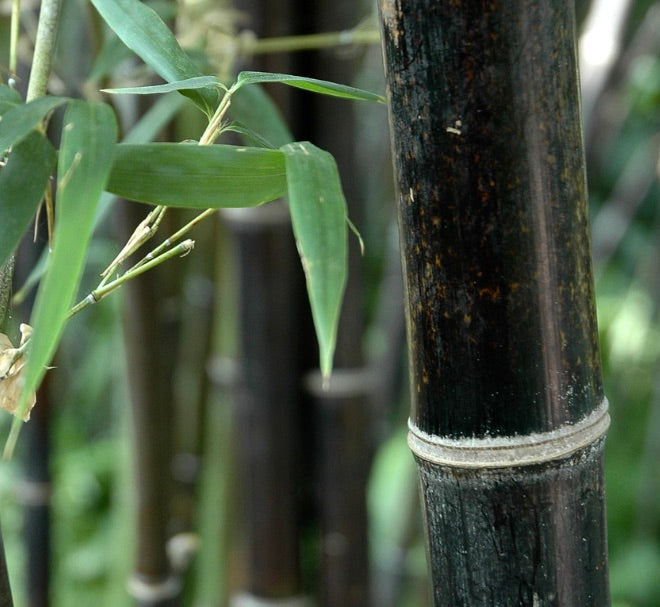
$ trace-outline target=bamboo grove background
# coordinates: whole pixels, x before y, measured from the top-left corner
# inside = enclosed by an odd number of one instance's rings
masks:
[[[274,207],[267,214],[230,212],[197,228],[195,253],[142,278],[71,323],[21,441],[18,456],[0,469],[0,519],[16,605],[130,605],[125,583],[133,570],[163,567],[165,540],[183,573],[182,605],[223,605],[240,590],[266,594],[279,582],[281,595],[304,594],[324,605],[365,605],[409,607],[428,605],[414,463],[404,440],[408,410],[400,279],[385,107],[359,106],[278,90],[272,91],[297,139],[309,139],[336,155],[352,217],[365,237],[364,258],[352,241],[350,279],[337,349],[338,389],[321,394],[315,374],[314,343],[302,280],[289,230]],[[582,84],[593,250],[605,388],[613,416],[606,447],[606,490],[613,604],[619,607],[660,605],[660,481],[657,464],[660,453],[660,210],[658,206],[659,6],[652,2],[581,2],[576,7],[582,34]],[[365,1],[318,1],[154,2],[173,25],[183,46],[196,50],[208,34],[207,56],[215,70],[260,69],[319,77],[381,91],[384,87],[374,5]],[[93,97],[99,88],[98,24],[86,2],[65,1],[52,92]],[[142,215],[142,209],[117,204],[95,239],[88,264],[89,286]],[[260,39],[348,30],[360,42],[305,51],[306,38],[259,45]],[[168,127],[172,140],[184,140],[196,131],[195,116],[183,107]],[[16,293],[35,264],[34,246],[27,242],[17,259]],[[590,56],[589,38],[610,28],[616,42],[609,57],[602,51]],[[24,2],[26,30],[21,43],[26,58],[36,21],[36,3]],[[112,86],[120,86],[141,67],[128,58],[111,75]],[[117,107],[126,128],[150,108],[129,102]],[[9,2],[0,3],[0,49],[7,49]],[[249,525],[250,518],[276,520],[277,533]],[[151,454],[153,468],[135,466],[141,449]],[[276,52],[288,44],[302,45],[296,52]],[[259,453],[278,454],[264,465]],[[604,25],[595,18],[606,4]],[[329,37],[329,45],[351,38]]]

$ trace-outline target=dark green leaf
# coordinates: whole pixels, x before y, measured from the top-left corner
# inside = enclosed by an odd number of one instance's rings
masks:
[[[107,187],[108,191],[126,198],[143,202],[178,207],[201,208],[213,208],[255,206],[281,197],[286,191],[286,178],[283,153],[278,150],[221,145],[204,146],[176,143],[154,143],[142,145],[122,144],[116,146],[115,161]]]
[[[67,98],[59,97],[42,97],[26,104],[22,104],[14,106],[2,115],[0,134],[0,153],[15,145],[30,133],[35,127],[41,123],[48,113],[69,100]]]
[[[99,13],[121,40],[167,82],[174,82],[203,75],[187,54],[182,50],[173,34],[155,11],[139,0],[91,0]],[[213,114],[217,100],[217,91],[209,89],[180,91],[195,102],[209,117]]]
[[[383,103],[387,102],[383,96],[357,88],[345,85],[317,79],[285,74],[279,74],[263,72],[245,71],[238,74],[237,81],[238,87],[248,84],[257,83],[279,83],[306,90],[317,93],[354,100],[369,101],[373,101]]]
[[[225,88],[219,80],[213,76],[199,76],[165,84],[148,86],[107,89],[102,89],[103,92],[114,94],[159,94],[177,91],[194,90],[211,87],[221,88]]]
[[[15,249],[26,231],[42,198],[55,164],[56,154],[53,147],[44,136],[34,130],[13,148],[6,165],[0,172],[0,265],[4,264]]]
[[[346,205],[334,159],[330,154],[307,142],[296,142],[282,147],[286,160],[289,203],[293,229],[306,278],[307,288],[316,332],[319,343],[321,372],[325,379],[330,375],[335,347],[337,330],[347,275],[347,216]]]
[[[22,411],[29,394],[37,388],[55,351],[66,321],[67,313],[77,289],[91,235],[96,206],[110,170],[117,128],[113,110],[106,104],[72,101],[65,115],[58,165],[57,209],[54,236],[54,246],[45,276],[37,294],[32,317],[33,334],[22,396],[18,411]],[[6,448],[10,453],[22,422],[20,413],[14,420]]]

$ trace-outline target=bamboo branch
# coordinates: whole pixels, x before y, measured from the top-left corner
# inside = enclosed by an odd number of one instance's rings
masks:
[[[28,102],[46,94],[56,43],[61,0],[43,0],[40,12],[32,66],[26,98]]]

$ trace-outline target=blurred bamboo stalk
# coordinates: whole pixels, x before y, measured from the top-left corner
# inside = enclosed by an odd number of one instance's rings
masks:
[[[138,607],[173,607],[178,604],[181,587],[180,580],[172,573],[166,550],[170,515],[172,410],[172,397],[171,384],[173,360],[171,344],[177,337],[163,323],[163,292],[159,287],[160,272],[154,270],[138,280],[129,282],[124,289],[124,316],[128,374],[133,420],[133,444],[136,502],[136,554],[133,574],[127,586]],[[122,209],[122,230],[127,238],[143,215],[143,209],[138,205],[124,202]]]
[[[399,209],[410,352],[412,405],[409,442],[418,464],[435,607],[462,605],[480,606],[524,604],[609,605],[602,458],[605,432],[609,421],[602,385],[593,293],[575,44],[574,7],[571,1],[549,4],[530,1],[438,4],[427,0],[380,0],[393,152],[400,196]]]
[[[222,212],[236,242],[239,303],[239,369],[235,395],[236,443],[238,452],[239,484],[245,559],[240,590],[232,597],[231,604],[235,607],[273,601],[283,604],[303,604],[299,554],[300,470],[299,386],[295,340],[299,317],[291,294],[296,292],[299,280],[296,255],[286,207],[281,202],[254,209],[229,209]]]
[[[301,343],[308,332],[305,323],[301,323],[301,305],[305,292],[286,207],[281,201],[261,208],[226,210],[223,214],[234,236],[239,294],[239,358],[235,416],[237,464],[241,474],[237,486],[241,507],[245,512],[242,529],[245,538],[242,581],[231,599],[232,607],[275,603],[290,607],[301,607],[309,603],[304,595],[300,551],[301,530],[303,526],[304,470],[310,459],[303,454],[308,428],[303,427],[300,383]],[[280,36],[288,33],[295,20],[296,2],[263,3],[256,0],[236,0],[233,5],[250,17],[250,29],[260,36]],[[249,68],[275,72],[293,73],[289,54],[262,55]],[[269,92],[288,123],[295,121],[292,91],[275,86]],[[278,139],[283,133],[272,133]]]
[[[362,259],[357,241],[351,236],[349,240],[349,272],[338,332],[334,371],[327,391],[322,391],[315,373],[308,380],[315,401],[320,443],[318,505],[321,525],[320,606],[362,607],[369,604],[369,561],[366,488],[374,448],[371,403],[373,385],[371,369],[365,366],[362,341],[364,336],[362,268]],[[332,154],[336,160],[351,220],[360,228],[364,215],[364,191],[358,178],[355,137],[350,135],[356,132],[355,108],[325,97],[307,95],[298,99],[302,110],[295,115],[295,130]],[[295,56],[296,72],[333,81],[351,83],[358,71],[361,49],[355,48],[348,51],[336,48],[334,52],[320,50]],[[363,17],[362,6],[351,0],[324,0],[301,12],[299,26],[302,31],[340,30],[358,23]]]

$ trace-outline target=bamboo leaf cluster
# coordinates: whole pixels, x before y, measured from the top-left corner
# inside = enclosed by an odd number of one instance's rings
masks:
[[[308,142],[293,142],[286,126],[276,119],[266,133],[251,105],[256,103],[268,117],[277,114],[259,88],[246,85],[276,83],[351,100],[385,102],[382,96],[348,86],[294,75],[242,71],[229,88],[214,76],[205,75],[179,46],[169,28],[152,9],[137,0],[92,0],[93,5],[120,40],[167,82],[159,85],[105,90],[114,94],[166,94],[177,92],[189,98],[206,116],[209,124],[198,142],[144,143],[137,137],[118,144],[117,122],[109,104],[45,96],[24,104],[10,86],[0,85],[0,153],[5,155],[0,175],[0,264],[4,264],[21,240],[45,193],[49,201],[52,174],[56,167],[57,208],[50,250],[31,321],[35,334],[22,350],[29,353],[23,394],[6,448],[10,453],[19,432],[21,411],[44,375],[69,317],[88,303],[92,303],[157,262],[192,250],[193,242],[187,239],[176,246],[171,237],[117,279],[115,274],[124,259],[119,257],[109,267],[97,290],[71,310],[85,264],[86,252],[97,220],[107,202],[107,192],[156,207],[136,231],[133,251],[154,235],[167,207],[199,208],[203,219],[215,208],[257,206],[287,195],[294,234],[303,266],[318,341],[321,371],[326,379],[331,371],[339,314],[347,275],[347,230],[350,224],[334,157]],[[45,137],[43,126],[52,111],[66,105],[62,141],[57,152]],[[239,133],[255,145],[251,147],[215,143],[228,130]],[[224,118],[233,101],[239,121],[227,123]],[[177,240],[195,223],[177,232]]]

